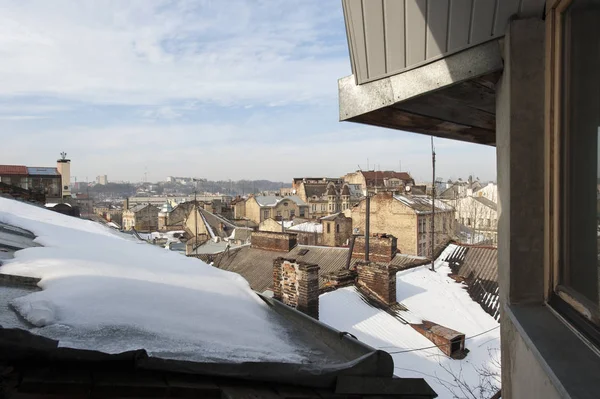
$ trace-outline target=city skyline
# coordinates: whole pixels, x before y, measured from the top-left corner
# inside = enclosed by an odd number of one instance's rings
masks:
[[[41,166],[52,166],[62,150],[73,160],[72,175],[92,181],[98,175],[108,174],[110,180],[140,181],[147,170],[147,180],[163,180],[170,175],[196,175],[213,180],[265,179],[284,182],[301,175],[339,176],[359,168],[367,169],[367,157],[372,169],[403,170],[422,181],[431,179],[430,139],[420,135],[338,122],[337,78],[351,73],[341,7],[338,2],[306,2],[294,12],[289,12],[284,2],[248,2],[239,0],[233,3],[177,2],[57,2],[49,3],[32,1],[26,4],[0,1],[4,11],[0,17],[0,51],[4,54],[0,72],[5,78],[0,88],[0,133],[5,140],[10,137],[10,146],[1,146],[2,163]],[[436,139],[438,176],[445,178],[464,178],[472,174],[484,180],[495,180],[495,148]]]

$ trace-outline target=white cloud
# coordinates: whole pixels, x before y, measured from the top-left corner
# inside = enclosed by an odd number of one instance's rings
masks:
[[[322,38],[335,29],[342,29],[340,4],[316,1],[298,3],[262,1],[119,1],[0,1],[0,52],[3,61],[0,65],[0,97],[28,94],[50,96],[95,103],[163,105],[169,101],[187,99],[218,104],[247,103],[283,104],[301,102],[316,102],[336,97],[336,79],[349,70],[349,62],[340,42],[329,43]]]

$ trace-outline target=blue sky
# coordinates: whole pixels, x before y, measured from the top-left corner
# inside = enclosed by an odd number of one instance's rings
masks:
[[[399,162],[419,180],[430,179],[431,171],[428,136],[338,122],[337,79],[351,74],[341,4],[338,0],[287,0],[169,1],[140,0],[66,1],[0,0],[0,143],[0,163],[36,166],[53,165],[62,150],[72,159],[72,174],[80,181],[106,173],[110,180],[140,181],[147,167],[149,180],[162,180],[169,175],[197,176],[212,179],[263,179],[290,181],[292,177],[314,175],[339,176],[370,164],[382,169],[398,169]],[[495,178],[495,148],[436,139],[438,175],[444,178],[465,177],[472,174],[486,180]]]

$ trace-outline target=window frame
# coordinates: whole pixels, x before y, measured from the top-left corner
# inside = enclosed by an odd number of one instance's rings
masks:
[[[562,284],[561,275],[568,266],[562,259],[566,251],[566,227],[563,219],[567,204],[564,171],[565,167],[563,156],[565,149],[564,138],[568,133],[563,130],[563,97],[567,90],[563,83],[563,74],[564,70],[563,55],[566,51],[563,42],[563,16],[574,0],[556,0],[547,12],[546,21],[546,70],[545,83],[547,92],[545,108],[545,122],[546,146],[545,150],[546,174],[545,225],[545,301],[570,323],[598,346],[600,342],[600,307],[569,286]]]

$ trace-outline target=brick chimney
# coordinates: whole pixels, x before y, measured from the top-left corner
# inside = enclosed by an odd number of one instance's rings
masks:
[[[364,291],[371,296],[387,305],[391,305],[396,303],[396,269],[385,264],[379,264],[375,262],[367,261],[360,261],[355,264],[357,275],[356,283],[359,289]]]
[[[303,262],[297,262],[293,259],[276,258],[273,264],[273,286],[274,298],[318,320],[319,316],[319,266],[315,264],[311,264]]]
[[[284,252],[288,252],[297,245],[297,235],[293,233],[272,232],[266,231],[253,231],[251,234],[251,246],[254,248],[272,251]]]
[[[466,356],[465,347],[465,334],[459,332],[424,319],[421,324],[411,324],[411,327],[435,344],[444,354],[454,359],[461,359]]]
[[[389,262],[393,259],[397,252],[397,238],[392,235],[386,234],[377,234],[370,237],[369,248],[369,260],[377,262]],[[356,236],[352,256],[354,258],[364,259],[365,251],[365,236]]]

